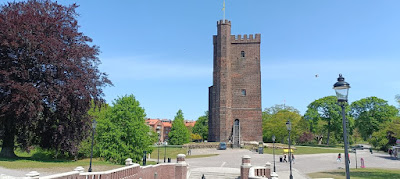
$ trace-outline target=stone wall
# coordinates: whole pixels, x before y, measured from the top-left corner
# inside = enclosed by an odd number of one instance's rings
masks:
[[[177,159],[177,163],[170,163],[154,165],[146,166],[143,167],[138,164],[134,164],[130,158],[125,161],[127,166],[111,170],[100,172],[83,172],[85,168],[79,167],[76,168],[75,171],[57,174],[48,176],[40,177],[40,179],[85,179],[89,178],[98,179],[112,179],[116,178],[133,179],[186,179],[188,171],[188,166],[185,161],[185,154],[178,154]],[[35,171],[26,174],[26,179],[33,178],[39,178],[40,174]]]

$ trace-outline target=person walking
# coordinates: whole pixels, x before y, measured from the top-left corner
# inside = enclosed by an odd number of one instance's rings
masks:
[[[389,149],[388,154],[389,152],[390,157],[392,157],[392,149]]]
[[[291,159],[294,165],[295,161],[295,158],[293,154],[292,153],[292,158]]]
[[[340,163],[341,161],[341,154],[339,153],[337,158],[337,162]]]
[[[287,158],[286,154],[284,154],[284,160],[282,161],[287,162],[286,158]]]
[[[350,154],[348,154],[348,161],[350,165]]]

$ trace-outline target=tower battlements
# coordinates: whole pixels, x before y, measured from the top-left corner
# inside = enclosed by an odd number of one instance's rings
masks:
[[[260,43],[261,41],[261,34],[255,34],[253,37],[253,34],[248,34],[250,35],[244,34],[243,36],[241,35],[231,35],[231,43]]]
[[[231,21],[230,21],[226,19],[225,20],[221,20],[217,21],[217,25],[228,24],[226,25],[231,25]]]

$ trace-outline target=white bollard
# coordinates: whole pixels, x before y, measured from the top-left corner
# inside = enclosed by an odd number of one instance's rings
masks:
[[[129,158],[125,160],[125,165],[128,166],[133,165],[132,159],[130,158]]]
[[[274,172],[272,172],[271,177],[271,179],[278,179],[278,174]]]
[[[39,175],[41,174],[36,171],[32,171],[26,174],[26,175],[28,178],[39,179]]]
[[[84,168],[81,166],[79,166],[75,168],[74,171],[78,171],[80,173],[84,171]]]

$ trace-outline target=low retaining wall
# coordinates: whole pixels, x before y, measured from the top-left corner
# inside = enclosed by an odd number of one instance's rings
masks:
[[[177,163],[168,163],[155,165],[143,166],[143,167],[138,164],[134,164],[130,158],[125,161],[127,166],[111,170],[100,172],[84,172],[84,167],[76,167],[75,171],[57,174],[48,176],[40,177],[40,173],[33,171],[27,174],[26,175],[25,179],[88,179],[121,179],[119,178],[128,179],[187,179],[188,166],[185,161],[185,154],[178,154],[177,159]],[[6,176],[2,175],[0,178],[18,178],[16,177]]]

